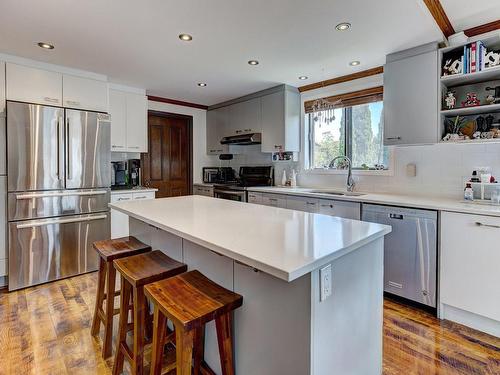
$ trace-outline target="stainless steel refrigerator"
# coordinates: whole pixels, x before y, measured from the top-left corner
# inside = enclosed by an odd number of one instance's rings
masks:
[[[92,247],[93,241],[110,238],[110,220],[109,209],[111,176],[110,123],[108,114],[7,101],[7,156],[9,276],[8,281],[10,291],[95,270],[98,265],[98,258]]]

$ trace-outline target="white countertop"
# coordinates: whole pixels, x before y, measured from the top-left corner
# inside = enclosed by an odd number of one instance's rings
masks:
[[[261,192],[313,197],[315,198],[341,200],[365,203],[371,203],[407,207],[445,211],[494,216],[500,216],[500,206],[461,201],[458,199],[418,196],[413,196],[383,193],[366,193],[360,196],[347,196],[313,193],[310,191],[331,190],[341,190],[339,189],[311,188],[269,187],[252,187],[247,190],[254,192]]]
[[[121,189],[111,190],[111,194],[125,194],[139,192],[155,192],[159,190],[155,188],[150,188],[144,187],[140,186],[142,187],[138,187],[126,189]]]
[[[390,232],[389,226],[291,210],[199,196],[182,196],[184,197],[165,198],[153,200],[132,201],[110,204],[112,208],[166,231],[174,234],[240,262],[287,281],[291,281],[309,273],[320,266],[340,257]]]

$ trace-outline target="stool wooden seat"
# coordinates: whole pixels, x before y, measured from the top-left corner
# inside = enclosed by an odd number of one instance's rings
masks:
[[[104,338],[102,346],[102,352],[103,358],[111,357],[112,344],[113,316],[120,312],[114,309],[114,297],[120,293],[115,291],[116,272],[113,266],[113,260],[150,251],[151,247],[131,236],[93,242],[93,246],[100,258],[98,276],[97,294],[91,332],[92,336],[98,336],[101,322],[104,326]],[[106,300],[106,310],[104,310],[103,304]]]
[[[197,271],[191,271],[177,276],[150,284],[145,287],[146,296],[154,303],[154,325],[151,370],[151,374],[158,375],[162,372],[161,365],[162,355],[166,337],[165,330],[166,319],[170,319],[174,323],[176,338],[176,375],[191,375],[191,370],[194,366],[194,374],[199,374],[203,361],[202,342],[204,335],[205,324],[215,319],[220,358],[223,375],[234,375],[232,331],[232,311],[242,305],[243,297],[218,285]]]
[[[120,317],[113,374],[120,374],[123,370],[123,364],[126,356],[130,364],[133,374],[142,374],[143,370],[146,320],[149,315],[149,307],[144,292],[144,286],[150,283],[172,277],[187,271],[187,265],[179,262],[169,257],[159,250],[125,258],[118,259],[114,261],[114,266],[121,276],[122,287],[120,298]],[[133,301],[133,347],[131,350],[126,342],[126,336],[128,329],[128,308],[131,298]]]

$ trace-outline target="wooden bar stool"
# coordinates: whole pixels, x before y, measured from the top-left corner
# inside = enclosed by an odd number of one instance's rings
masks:
[[[113,372],[115,375],[120,374],[123,370],[124,358],[127,357],[133,373],[139,375],[143,373],[143,361],[144,353],[146,320],[149,315],[147,300],[144,294],[144,286],[150,283],[168,278],[182,273],[187,270],[187,265],[176,261],[158,250],[130,257],[119,259],[114,261],[114,266],[121,276],[122,287],[120,298],[120,313],[119,330],[117,340],[117,347]],[[131,350],[126,342],[126,335],[129,327],[128,320],[128,308],[131,297],[133,301],[133,347]]]
[[[163,370],[170,371],[174,368],[161,369],[162,355],[166,339],[165,329],[165,323],[168,318],[173,322],[175,328],[176,344],[176,375],[191,375],[192,365],[194,369],[194,374],[199,374],[202,366],[209,366],[204,363],[202,350],[205,324],[215,319],[221,366],[223,375],[234,375],[232,329],[232,311],[242,305],[243,297],[218,285],[197,271],[191,271],[174,277],[147,285],[145,289],[146,296],[154,303],[154,327],[151,366],[151,375],[159,375]],[[208,373],[213,370],[207,368]]]
[[[91,331],[92,336],[98,336],[101,322],[104,326],[104,338],[102,346],[102,354],[103,358],[107,358],[111,356],[112,348],[113,317],[120,312],[114,309],[114,297],[120,292],[115,292],[116,271],[113,265],[113,260],[150,251],[151,247],[141,242],[134,237],[130,236],[121,238],[93,242],[93,246],[100,258],[98,277],[97,293]],[[104,310],[103,304],[106,300],[106,310]]]

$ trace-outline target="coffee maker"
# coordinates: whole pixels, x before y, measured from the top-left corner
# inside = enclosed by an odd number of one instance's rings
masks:
[[[129,159],[128,162],[129,182],[130,186],[134,187],[142,185],[141,184],[141,174],[140,159]]]
[[[115,161],[117,162],[112,162],[112,187],[118,188],[122,187],[122,188],[127,186],[129,177],[128,176],[127,166],[127,162],[123,161]]]

